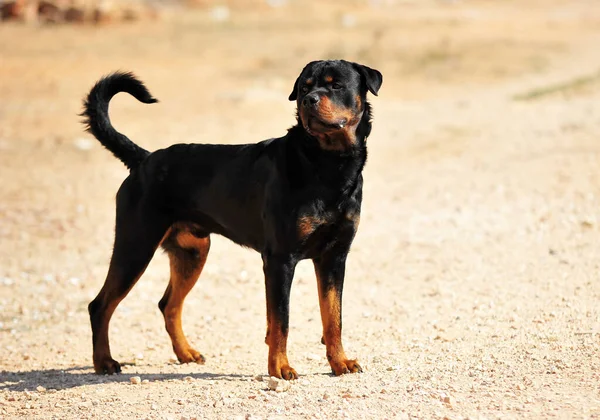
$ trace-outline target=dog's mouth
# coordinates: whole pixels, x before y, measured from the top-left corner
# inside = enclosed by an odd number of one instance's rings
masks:
[[[348,122],[348,118],[340,118],[332,120],[327,120],[315,114],[310,113],[306,113],[302,118],[304,127],[307,132],[311,134],[320,133],[327,133],[342,130],[347,126]]]

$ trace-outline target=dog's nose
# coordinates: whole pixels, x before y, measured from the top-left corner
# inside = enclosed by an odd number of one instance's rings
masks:
[[[302,102],[304,107],[311,107],[315,105],[319,102],[319,96],[315,94],[309,94],[304,97],[303,102]]]

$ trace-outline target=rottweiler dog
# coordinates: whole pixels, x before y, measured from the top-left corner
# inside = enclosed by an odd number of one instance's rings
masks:
[[[262,257],[266,288],[268,364],[269,375],[290,380],[297,378],[297,373],[289,364],[286,351],[288,329],[290,292],[296,264],[302,259],[312,259],[316,274],[327,359],[335,375],[362,371],[360,364],[346,356],[342,344],[342,294],[347,256],[359,224],[363,182],[362,171],[367,158],[366,140],[371,131],[371,109],[367,99],[367,92],[377,95],[383,80],[380,72],[366,66],[342,60],[311,61],[297,78],[288,100],[297,102],[297,122],[284,136],[252,144],[234,145],[178,144],[150,153],[113,128],[108,113],[109,100],[118,92],[127,92],[143,103],[156,102],[142,82],[130,73],[114,73],[98,81],[85,100],[83,114],[87,130],[131,170],[116,195],[116,222],[114,247],[105,283],[89,307],[93,338],[93,364],[97,374],[120,373],[120,364],[111,357],[108,332],[112,314],[143,273],[159,246],[167,251],[170,261],[170,280],[159,305],[176,356],[181,363],[204,362],[204,357],[189,344],[182,329],[181,316],[184,299],[195,284],[205,264],[210,246],[210,234],[215,233],[259,252]]]

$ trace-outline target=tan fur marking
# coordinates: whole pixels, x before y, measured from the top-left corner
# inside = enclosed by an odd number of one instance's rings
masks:
[[[311,235],[320,225],[326,223],[325,219],[312,216],[301,216],[298,220],[297,224],[297,228],[298,234],[301,239],[304,239]]]
[[[287,333],[283,335],[280,323],[273,319],[269,319],[267,326],[267,333],[265,341],[269,348],[268,363],[268,371],[270,376],[286,379],[297,379],[298,375],[294,369],[290,367],[287,355]]]
[[[360,214],[356,212],[357,213],[353,213],[349,212],[345,214],[346,219],[350,221],[354,224],[355,228],[358,228],[358,226],[360,222]]]
[[[343,348],[341,334],[341,298],[336,289],[332,288],[324,291],[323,283],[326,279],[322,279],[316,264],[315,269],[319,291],[319,299],[323,328],[323,340],[326,347],[326,355],[335,376],[350,372],[358,372],[362,370],[357,361],[348,359]]]
[[[201,238],[194,236],[191,232],[187,231],[182,231],[177,233],[176,240],[177,244],[181,247],[187,249],[202,248],[206,239],[207,238]]]
[[[326,76],[324,79],[326,83],[330,83],[333,82],[333,77],[331,76]]]
[[[199,238],[184,230],[177,234],[176,241],[183,249],[196,249],[199,255],[191,267],[187,266],[191,263],[185,260],[181,260],[179,256],[173,253],[169,254],[170,259],[171,277],[165,294],[167,301],[164,310],[165,325],[172,342],[173,349],[181,363],[187,363],[191,362],[204,363],[204,358],[199,352],[192,348],[187,340],[182,328],[182,313],[184,300],[195,284],[203,269],[210,247],[210,241],[209,237]]]

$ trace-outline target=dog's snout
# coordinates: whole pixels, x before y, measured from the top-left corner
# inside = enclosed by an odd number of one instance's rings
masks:
[[[315,105],[319,102],[319,96],[316,94],[309,94],[304,97],[303,102],[302,102],[304,107],[311,107]]]

